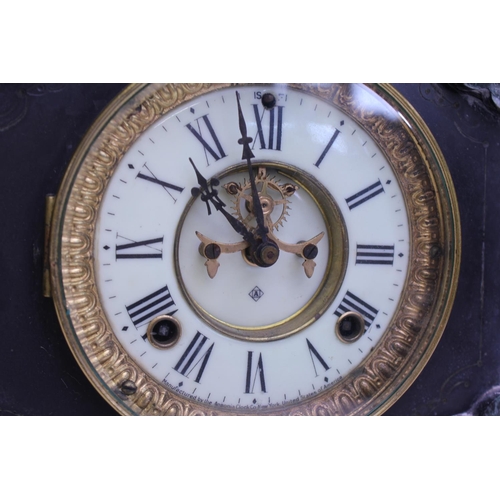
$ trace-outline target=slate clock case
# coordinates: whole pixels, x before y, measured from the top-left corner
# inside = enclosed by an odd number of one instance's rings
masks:
[[[56,192],[65,169],[77,145],[96,116],[124,85],[23,85],[3,85],[0,89],[0,149],[5,162],[3,166],[2,271],[3,278],[0,306],[5,331],[10,333],[1,337],[0,415],[104,415],[115,413],[93,389],[74,361],[62,336],[51,300],[42,297],[44,228],[43,214],[46,194]],[[463,237],[462,266],[455,306],[442,339],[428,365],[410,389],[387,413],[393,415],[432,414],[447,415],[465,411],[477,396],[496,383],[495,363],[499,354],[493,343],[491,333],[498,318],[494,300],[498,295],[494,274],[485,271],[494,264],[495,252],[491,250],[498,236],[493,227],[495,208],[493,189],[499,179],[490,165],[499,154],[499,147],[494,138],[499,129],[496,115],[480,103],[472,103],[447,86],[421,85],[396,86],[424,118],[440,146],[447,161],[456,189],[461,212]]]

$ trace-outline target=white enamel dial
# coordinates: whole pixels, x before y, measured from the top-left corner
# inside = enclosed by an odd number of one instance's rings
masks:
[[[242,156],[235,89],[231,87],[196,97],[161,118],[138,138],[119,163],[106,188],[98,216],[95,244],[95,273],[101,301],[110,326],[127,353],[148,375],[183,398],[218,408],[260,410],[295,404],[330,388],[364,360],[390,325],[405,285],[410,247],[410,232],[404,197],[389,163],[372,138],[352,119],[321,98],[286,87],[240,86],[238,90],[252,148],[256,176],[259,166],[276,185],[291,184],[299,188],[275,207],[270,220],[276,222],[284,205],[287,212],[271,233],[282,241],[294,245],[321,235],[311,277],[306,276],[303,257],[281,250],[277,263],[267,268],[250,265],[239,251],[220,255],[215,276],[209,276],[205,257],[200,254],[198,232],[213,241],[232,245],[244,240],[223,215],[212,207],[210,216],[201,197],[193,198],[190,189],[200,186],[189,157],[205,179],[220,178],[217,190],[229,213],[248,227],[256,225],[251,210],[222,187],[231,181],[244,186],[249,177]],[[160,349],[146,335],[149,322],[160,315],[170,315],[180,324],[180,337],[171,347]],[[340,316],[350,310],[362,317],[365,329],[355,342],[342,341],[334,330]],[[358,98],[367,106],[379,104],[369,91],[360,88]],[[260,97],[271,92],[278,100],[271,110],[264,108]],[[278,191],[268,190],[276,200],[285,199]],[[333,220],[328,215],[333,209],[338,212]],[[309,310],[319,311],[309,318]],[[273,337],[275,330],[284,333]]]
[[[224,322],[243,328],[260,328],[278,323],[285,320],[310,303],[324,280],[330,252],[327,237],[322,237],[317,246],[319,251],[313,275],[307,280],[302,264],[304,260],[291,253],[281,252],[276,264],[268,268],[260,268],[245,264],[240,251],[223,255],[218,259],[220,264],[215,278],[211,279],[206,272],[200,273],[200,268],[193,266],[192,248],[196,248],[200,242],[195,233],[202,229],[203,234],[224,242],[235,243],[243,240],[219,213],[207,218],[207,209],[203,203],[193,203],[182,226],[179,247],[179,270],[188,292],[208,313]],[[272,232],[281,240],[294,243],[307,240],[328,231],[319,207],[305,189],[299,188],[294,195],[284,199],[287,209],[281,225]],[[277,185],[280,181],[292,181],[271,169],[266,169],[266,177],[272,179]],[[244,185],[249,176],[242,172],[226,176],[232,181]],[[219,188],[220,196],[230,211],[234,197]],[[276,205],[273,211],[274,220],[278,221],[284,205]],[[242,212],[247,218],[249,213],[242,207]],[[249,301],[249,293],[253,300]],[[268,189],[271,196],[272,190]]]

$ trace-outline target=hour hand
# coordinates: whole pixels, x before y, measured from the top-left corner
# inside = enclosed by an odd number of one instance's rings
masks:
[[[199,187],[192,188],[191,192],[193,196],[197,196],[201,194],[201,200],[205,202],[207,207],[208,215],[211,215],[210,203],[212,203],[217,210],[219,210],[225,206],[225,204],[218,196],[218,191],[213,187],[219,185],[218,179],[212,179],[210,185],[206,178],[202,175],[196,167],[192,159],[190,157],[189,160],[195,171],[198,181]]]
[[[193,196],[201,195],[201,200],[205,202],[207,206],[208,214],[211,215],[210,203],[218,211],[222,213],[226,219],[237,233],[241,235],[246,242],[251,245],[255,245],[255,238],[251,231],[249,231],[245,225],[225,210],[225,203],[219,198],[217,189],[213,187],[219,185],[218,179],[212,179],[210,184],[202,175],[196,167],[192,159],[188,158],[196,173],[199,185],[199,188],[193,188],[191,191]]]

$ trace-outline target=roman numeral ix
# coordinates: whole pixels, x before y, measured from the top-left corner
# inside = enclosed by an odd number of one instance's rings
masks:
[[[365,331],[367,331],[370,326],[378,313],[378,310],[371,306],[349,291],[347,291],[346,294],[334,314],[340,317],[346,312],[355,311],[362,315],[364,319],[365,323]]]
[[[215,344],[213,343],[203,352],[203,348],[209,339],[204,335],[199,332],[198,331],[173,369],[188,378],[192,371],[199,366],[199,368],[196,374],[195,382],[199,383],[202,377]]]
[[[170,294],[168,286],[165,286],[147,296],[128,306],[126,308],[132,322],[136,328],[143,325],[148,322],[149,319],[158,315],[161,313],[171,315],[178,311],[175,309],[175,303]]]
[[[254,113],[258,131],[258,136],[260,145],[260,149],[270,149],[281,150],[282,136],[283,110],[284,106],[276,106],[269,110],[265,110],[262,116],[259,115],[259,105],[253,104]],[[269,116],[269,131],[267,145],[265,139],[263,127],[263,116]]]

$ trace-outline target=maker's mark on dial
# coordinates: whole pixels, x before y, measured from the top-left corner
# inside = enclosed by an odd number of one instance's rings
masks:
[[[255,286],[249,293],[248,295],[256,302],[260,300],[260,299],[264,294],[264,292],[257,286]]]

